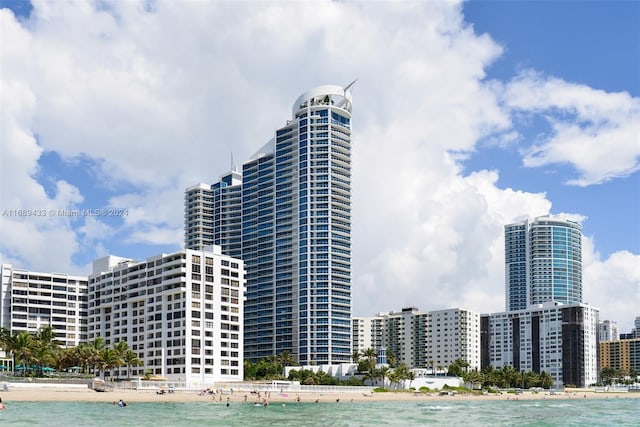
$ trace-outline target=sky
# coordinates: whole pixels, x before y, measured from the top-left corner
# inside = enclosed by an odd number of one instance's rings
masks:
[[[1,149],[0,154],[0,260],[19,268],[89,275],[93,259],[110,254],[139,259],[183,248],[183,189],[200,182],[213,183],[230,168],[232,154],[237,165],[247,161],[291,116],[291,105],[300,94],[317,85],[358,83],[353,87],[353,315],[362,316],[414,306],[425,311],[463,306],[482,313],[504,311],[504,224],[552,213],[582,222],[583,228],[583,299],[600,309],[600,319],[616,320],[624,333],[631,330],[640,305],[640,3],[631,1],[509,2],[328,2],[102,1],[0,0]],[[107,216],[71,217],[56,213],[61,209],[108,209]]]

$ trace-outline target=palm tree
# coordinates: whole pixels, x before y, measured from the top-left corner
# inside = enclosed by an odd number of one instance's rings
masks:
[[[0,330],[0,347],[2,347],[7,354],[11,353],[13,360],[13,365],[15,369],[16,358],[14,348],[15,350],[15,338],[8,329],[2,327]]]
[[[385,379],[389,376],[390,370],[391,369],[387,366],[382,366],[378,371],[378,373],[382,381],[382,387],[385,387]]]
[[[33,354],[33,361],[38,368],[38,374],[42,375],[42,368],[47,365],[52,364],[55,360],[55,355],[59,349],[59,345],[55,340],[55,332],[51,326],[44,326],[36,333],[35,338]]]
[[[509,365],[505,365],[500,371],[502,375],[500,387],[505,388],[513,386],[517,383],[516,377],[518,373],[515,370],[513,366]]]
[[[489,365],[482,370],[483,380],[482,379],[483,385],[489,386],[496,385],[498,382],[497,376],[497,372],[493,366]]]
[[[540,386],[547,389],[552,387],[554,382],[553,379],[550,374],[544,371],[543,370],[540,374]]]
[[[358,364],[360,360],[361,354],[358,350],[356,350],[352,353],[351,357],[353,361],[353,363]]]
[[[129,347],[126,341],[120,341],[114,345],[113,348],[116,352],[121,361],[124,363],[123,358],[125,354],[129,349]],[[116,371],[116,377],[118,377],[120,372],[121,371]]]
[[[277,364],[281,365],[283,371],[284,373],[284,368],[288,366],[298,366],[298,364],[293,357],[289,351],[283,351],[276,356],[275,361]]]
[[[83,372],[89,373],[91,367],[95,365],[94,350],[87,344],[83,343],[76,347],[77,351],[76,355],[78,359],[77,365],[82,366]]]
[[[31,362],[37,367],[38,375],[42,375],[43,367],[53,363],[55,358],[53,350],[45,345],[42,345],[36,342],[30,354]]]
[[[100,363],[101,356],[101,352],[106,348],[105,340],[101,337],[96,337],[93,341],[89,343],[88,347],[89,359],[88,364],[92,366],[95,373],[96,368]]]
[[[34,346],[34,341],[33,336],[26,331],[23,331],[13,337],[12,347],[12,351],[14,355],[16,362],[23,365],[23,373],[26,377],[26,365],[30,363],[33,350]]]
[[[428,363],[431,368],[431,374],[434,375],[435,375],[435,360],[431,359],[428,362]]]
[[[483,384],[483,375],[476,369],[474,369],[463,374],[463,380],[467,383],[471,384],[471,385],[479,383]]]
[[[389,377],[390,381],[394,382],[398,385],[401,381],[404,385],[404,380],[411,380],[415,379],[415,374],[403,363],[394,369],[393,374],[393,381],[391,374]]]
[[[143,362],[139,359],[137,353],[130,349],[128,349],[124,354],[122,357],[122,362],[126,365],[127,369],[127,378],[130,378],[130,367],[133,366],[142,366]]]
[[[52,349],[58,347],[59,345],[55,340],[56,337],[53,328],[50,326],[43,326],[38,332],[34,338],[39,342],[41,346]]]
[[[367,348],[363,353],[364,358],[368,360],[368,361],[371,366],[375,366],[377,357],[377,352],[372,348]]]
[[[387,363],[388,363],[390,367],[394,368],[397,367],[397,357],[396,357],[394,352],[390,349],[387,349]]]
[[[396,388],[400,381],[400,374],[401,374],[398,369],[393,369],[388,372],[387,376],[389,380],[390,388]]]
[[[98,365],[101,371],[106,371],[121,366],[122,362],[120,357],[116,350],[108,348],[104,348],[99,354]]]

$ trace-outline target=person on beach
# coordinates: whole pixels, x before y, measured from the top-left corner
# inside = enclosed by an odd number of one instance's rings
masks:
[[[118,402],[117,406],[120,407],[126,407],[127,405],[121,398]]]
[[[2,402],[2,398],[0,398],[0,410],[2,410],[6,409],[5,405]]]

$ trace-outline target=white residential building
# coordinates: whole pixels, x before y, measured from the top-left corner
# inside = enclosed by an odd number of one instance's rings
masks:
[[[497,369],[510,365],[517,371],[533,371],[538,373],[545,372],[552,376],[555,386],[570,385],[585,387],[598,382],[598,349],[597,342],[598,310],[586,304],[563,305],[558,303],[545,303],[527,309],[481,315],[482,369],[490,365]]]
[[[391,353],[395,356],[397,363],[403,363],[412,368],[446,369],[459,358],[465,360],[471,369],[480,368],[480,313],[460,308],[424,312],[412,307],[396,312],[385,312],[369,318],[354,318],[353,323],[354,335],[353,350],[362,351],[369,347],[376,350],[387,349],[387,358]]]
[[[429,312],[430,322],[430,332],[428,336],[427,347],[428,351],[427,362],[432,361],[437,365],[447,367],[460,358],[468,363],[471,370],[480,367],[480,314],[467,309],[455,308],[454,309],[440,310]]]
[[[598,333],[599,341],[616,341],[620,339],[619,329],[617,323],[613,321],[608,320],[604,320],[598,324]]]
[[[43,327],[50,326],[55,334],[55,340],[63,347],[73,347],[87,340],[87,276],[75,276],[59,273],[46,273],[14,268],[9,264],[2,264],[1,269],[0,304],[0,325],[15,334],[25,331],[35,334]]]
[[[370,348],[376,349],[382,347],[382,331],[381,327],[382,319],[375,317],[352,317],[352,334],[353,338],[352,343],[352,349],[361,353]]]
[[[140,262],[110,256],[93,261],[93,272],[89,277],[89,342],[99,336],[110,346],[125,340],[143,362],[143,366],[131,369],[131,376],[141,375],[147,372],[193,387],[209,385],[219,381],[241,381],[243,377],[243,309],[245,288],[244,267],[242,260],[223,255],[219,246],[210,246],[200,250],[185,250],[170,254],[157,255]],[[108,372],[104,375],[126,375],[126,368],[122,366],[120,372]]]

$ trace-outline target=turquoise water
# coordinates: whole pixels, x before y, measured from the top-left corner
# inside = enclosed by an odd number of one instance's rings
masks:
[[[134,403],[122,409],[107,403],[8,402],[6,411],[0,411],[0,425],[17,426],[71,426],[75,427],[94,426],[248,426],[320,426],[324,427],[357,426],[464,426],[640,426],[640,399],[612,399],[597,400],[483,401],[421,402],[303,403],[273,404],[268,407],[254,406],[247,403],[232,403],[229,408],[223,403]]]

